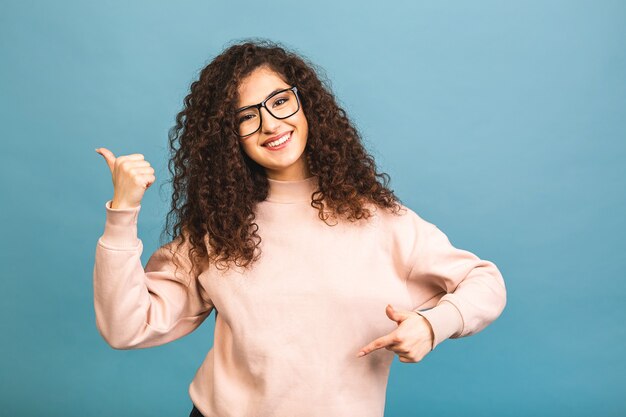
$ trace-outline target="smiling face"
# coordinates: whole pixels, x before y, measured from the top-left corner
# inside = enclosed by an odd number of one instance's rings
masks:
[[[264,108],[260,108],[262,124],[259,130],[251,135],[239,138],[243,151],[253,160],[265,168],[267,177],[278,180],[298,180],[310,177],[309,171],[304,150],[306,145],[308,134],[308,124],[301,105],[299,110],[291,116],[284,119],[276,119]],[[238,89],[239,97],[237,108],[258,104],[264,100],[276,90],[292,87],[283,80],[280,75],[267,67],[262,66],[257,68],[247,77],[243,79]],[[267,145],[268,139],[279,139],[287,133],[288,140],[284,143],[274,147]],[[274,100],[270,100],[265,103],[269,107],[274,104]]]

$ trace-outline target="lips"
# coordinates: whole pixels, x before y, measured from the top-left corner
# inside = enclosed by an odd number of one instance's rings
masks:
[[[284,132],[275,136],[269,138],[263,142],[261,146],[265,146],[269,143],[274,141],[282,137],[291,133],[291,131],[287,131],[289,132]]]

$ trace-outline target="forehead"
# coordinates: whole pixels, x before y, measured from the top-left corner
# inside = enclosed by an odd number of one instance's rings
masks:
[[[261,102],[273,91],[278,88],[287,88],[289,86],[281,77],[278,73],[266,67],[258,67],[252,73],[242,80],[238,88],[238,107],[243,107]]]

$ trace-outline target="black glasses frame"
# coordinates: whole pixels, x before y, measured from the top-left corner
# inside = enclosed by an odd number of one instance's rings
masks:
[[[244,135],[239,135],[238,129],[234,132],[240,137],[246,137],[251,135],[259,131],[262,126],[262,115],[261,108],[265,108],[270,115],[278,120],[282,120],[292,116],[297,113],[300,109],[301,105],[300,99],[298,93],[297,87],[293,86],[276,92],[261,102],[255,105],[250,105],[238,110],[236,114],[251,108],[257,108],[259,115],[259,126],[254,132]],[[266,102],[272,98],[276,95],[283,93],[290,90],[293,91],[296,97],[297,102],[298,106],[296,110],[288,116],[282,117],[276,117],[266,105]]]

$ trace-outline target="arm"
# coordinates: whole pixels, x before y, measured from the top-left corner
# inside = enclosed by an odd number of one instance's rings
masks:
[[[436,226],[426,221],[411,211],[412,231],[417,235],[413,239],[414,245],[411,254],[411,269],[408,274],[407,285],[410,291],[416,291],[421,288],[439,287],[442,293],[435,307],[425,311],[413,310],[429,322],[434,335],[432,350],[445,339],[465,337],[479,332],[496,319],[502,312],[506,304],[506,289],[502,275],[494,263],[481,259],[473,253],[453,246],[446,235]]]
[[[144,270],[140,259],[143,249],[142,241],[137,237],[137,219],[141,206],[134,208],[112,209],[110,200],[105,204],[106,220],[103,234],[97,242],[93,275],[96,328],[109,345],[116,349],[146,348],[164,344],[182,337],[196,329],[208,316],[214,307],[197,279],[189,274],[191,264],[187,257],[187,248],[184,244],[178,251],[177,262],[180,266],[176,269],[170,249],[175,250],[178,245],[171,242],[157,249],[149,259]]]

